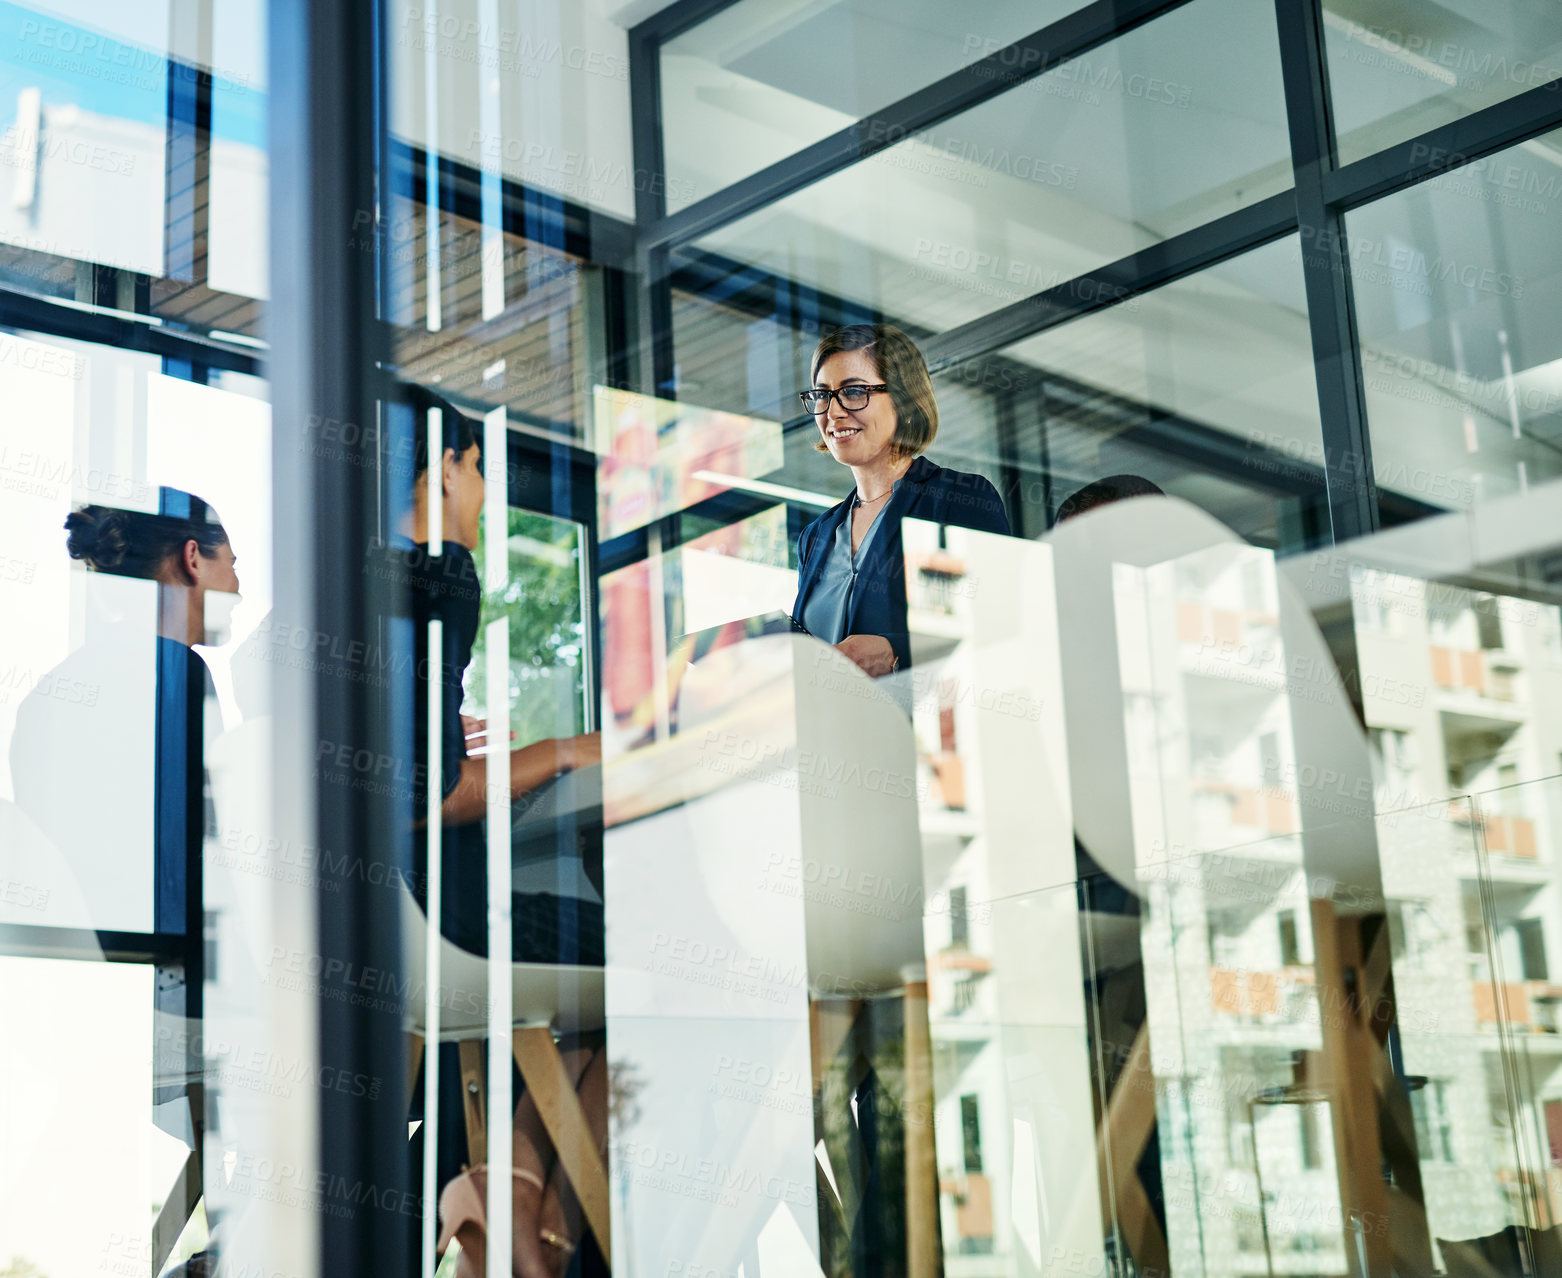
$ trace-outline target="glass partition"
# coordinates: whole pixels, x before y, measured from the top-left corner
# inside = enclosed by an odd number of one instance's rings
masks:
[[[1562,1273],[1562,1069],[1555,836],[1562,827],[1562,534],[1549,218],[1557,188],[1556,21],[1542,6],[1189,0],[995,5],[432,1],[356,9],[237,0],[64,0],[0,8],[0,616],[0,1185],[0,1276],[61,1274],[785,1278],[1465,1277]]]
[[[679,252],[707,272],[759,271],[894,317],[904,325],[936,331],[953,328],[1290,187],[1291,171],[1274,17],[1267,8],[1220,0],[1185,5],[1101,47],[698,239]],[[1227,73],[1213,76],[1203,68],[1218,59]]]
[[[1409,7],[1384,0],[1350,3],[1345,0],[1325,0],[1323,18],[1331,95],[1337,116],[1341,158],[1347,162],[1557,79],[1562,73],[1562,20],[1554,10],[1513,0],[1478,6],[1456,3]]]
[[[5,1242],[39,1273],[131,1265],[155,1271],[208,1250],[219,1223],[240,1254],[255,1255],[256,1199],[276,1187],[230,1177],[221,1188],[202,1169],[251,1163],[271,1149],[264,1126],[300,1099],[311,1066],[261,1030],[280,877],[295,872],[272,860],[269,778],[261,764],[273,700],[272,426],[265,399],[168,375],[157,357],[79,341],[14,333],[3,338],[13,357],[0,375],[11,412],[5,439],[8,615],[28,621],[6,631],[0,808],[4,826],[5,986],[17,994],[7,1022],[18,1035],[78,1060],[32,1077],[14,1055],[8,1174],[29,1189]],[[90,1146],[103,1152],[92,1164],[112,1183],[63,1204],[48,1168]],[[86,1081],[105,1051],[126,1064],[109,1084]],[[67,1050],[88,1024],[97,1046]]]
[[[1348,218],[1352,275],[1358,309],[1373,464],[1384,501],[1409,499],[1437,509],[1460,509],[1558,477],[1556,425],[1562,394],[1555,381],[1560,351],[1552,335],[1558,262],[1550,229],[1562,191],[1562,134],[1552,133],[1352,212]]]
[[[986,57],[1081,6],[1078,0],[1049,0],[1041,4],[1002,3],[985,9],[976,23],[932,3],[893,7],[867,0],[850,0],[825,6],[769,5],[743,0],[664,43],[658,57],[667,160],[667,207],[672,213],[875,112],[978,59]],[[1009,69],[1022,70],[1018,53]]]

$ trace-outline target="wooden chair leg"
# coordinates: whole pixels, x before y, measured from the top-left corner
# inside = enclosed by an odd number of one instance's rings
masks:
[[[904,987],[904,1089],[903,1128],[905,1171],[906,1249],[908,1278],[937,1278],[943,1271],[939,1212],[940,1208],[934,1121],[934,1091],[932,1049],[928,1011],[928,986],[925,978],[908,980]]]
[[[851,1029],[861,1007],[861,999],[812,998],[809,1003],[810,1025],[810,1047],[813,1091],[817,1094],[820,1090],[826,1073]]]
[[[581,1205],[587,1223],[603,1256],[610,1263],[609,1197],[606,1170],[589,1125],[551,1033],[547,1027],[527,1027],[513,1031],[513,1051],[520,1070],[560,1162]]]
[[[484,1059],[484,1045],[480,1039],[463,1039],[459,1044],[463,1102],[467,1139],[469,1167],[487,1163],[486,1126],[486,1087],[483,1069]]]
[[[1126,1065],[1118,1077],[1097,1134],[1097,1161],[1102,1173],[1102,1210],[1104,1222],[1115,1220],[1141,1273],[1170,1273],[1167,1243],[1136,1168],[1158,1119],[1147,1021],[1137,1030]]]
[[[1373,1084],[1373,1057],[1381,1050],[1369,1025],[1363,1020],[1362,989],[1366,967],[1360,918],[1338,916],[1330,899],[1312,899],[1311,904],[1322,1044],[1320,1061],[1330,1099],[1342,1211],[1350,1218],[1372,1223],[1389,1221],[1386,1187],[1383,1178],[1377,1099]],[[1379,1227],[1364,1231],[1365,1265],[1358,1262],[1354,1246],[1347,1248],[1351,1278],[1390,1273],[1392,1267],[1392,1239]]]

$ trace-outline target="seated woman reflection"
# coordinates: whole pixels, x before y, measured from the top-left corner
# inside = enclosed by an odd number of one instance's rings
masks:
[[[484,723],[462,716],[463,682],[478,634],[483,589],[473,554],[478,544],[484,485],[481,449],[469,418],[447,402],[427,394],[418,396],[439,407],[445,435],[440,477],[441,520],[445,535],[437,551],[429,544],[430,476],[427,467],[426,413],[420,411],[411,507],[403,523],[399,565],[410,588],[418,687],[415,704],[415,746],[420,763],[437,737],[443,797],[444,855],[442,930],[449,939],[473,953],[486,954],[486,834],[488,750],[501,747],[487,742]],[[596,882],[599,865],[577,845],[548,892],[516,892],[513,960],[602,964],[601,901]],[[601,763],[599,733],[541,740],[509,752],[511,806],[520,835],[542,789],[567,774]],[[429,677],[442,682],[442,721],[435,726],[426,722]],[[442,621],[443,652],[428,654],[429,621]],[[426,800],[420,793],[416,815],[421,824]],[[485,749],[473,756],[468,744]]]
[[[799,394],[804,406],[814,415],[820,438],[815,447],[851,469],[856,484],[851,495],[804,528],[799,538],[799,588],[791,616],[807,631],[832,645],[875,678],[911,664],[901,520],[915,518],[1007,535],[1010,529],[1000,495],[984,476],[943,468],[923,456],[938,431],[938,409],[927,365],[908,335],[890,325],[853,325],[831,332],[818,345],[811,360],[812,388]]]
[[[483,589],[475,562],[484,492],[483,457],[471,420],[436,394],[411,387],[416,425],[411,506],[392,554],[410,589],[416,663],[415,746],[419,762],[429,758],[437,734],[442,785],[441,930],[448,940],[473,953],[487,955],[487,758],[469,755],[468,740],[501,750],[501,743],[487,743],[484,723],[462,717],[463,682],[479,629]],[[602,966],[604,958],[599,778],[596,803],[556,804],[574,815],[554,822],[544,794],[600,763],[600,735],[593,733],[538,741],[510,751],[508,772],[513,818],[512,960]],[[530,1275],[559,1273],[583,1235],[583,1220],[530,1093],[522,1093],[517,1079],[512,1187],[514,1271]],[[468,1256],[484,1246],[483,1207],[487,1167],[462,1168],[464,1146],[460,1065],[453,1057],[442,1065],[440,1173],[442,1230],[460,1240]],[[601,1154],[605,1154],[607,1127],[607,1063],[600,1033],[559,1045]],[[414,838],[414,868],[420,904],[426,908],[426,840]],[[438,472],[429,472],[428,423],[431,409],[443,433]],[[427,722],[429,679],[441,683],[441,722]],[[429,539],[436,481],[443,536],[437,549]],[[431,620],[442,622],[442,652],[432,655],[428,648]],[[421,827],[428,795],[417,793],[415,813]]]

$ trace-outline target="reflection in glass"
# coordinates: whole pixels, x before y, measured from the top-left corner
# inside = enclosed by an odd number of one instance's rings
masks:
[[[1436,4],[1406,5],[1393,0],[1324,0],[1323,19],[1330,91],[1341,161],[1346,163],[1562,77],[1562,13],[1552,6],[1523,0],[1492,0],[1478,5],[1446,0]]]
[[[703,237],[673,256],[700,274],[760,271],[872,311],[908,329],[942,332],[1290,187],[1291,172],[1273,11],[1236,0],[1203,0],[1182,7],[1066,64]]]
[[[1253,543],[1285,552],[1323,539],[1322,442],[1298,241],[1290,237],[1021,342],[1002,353],[1017,393],[990,392],[980,400],[1016,404],[1016,450],[1022,457],[1043,459],[1043,467],[1023,482],[1033,532],[1042,530],[1068,495],[1094,478],[1126,472],[1149,478],[1165,491],[1194,502]],[[974,435],[985,422],[951,422]]]
[[[823,138],[1081,7],[1082,0],[997,0],[977,14],[962,14],[929,0],[891,6],[879,0],[836,0],[828,5],[776,4],[763,0],[739,0],[665,43],[660,50],[661,107],[668,174],[667,208],[672,213]]]
[[[775,470],[782,464],[780,424],[598,386],[594,389],[592,426],[586,443],[600,456],[597,465],[598,525],[600,537],[608,540],[752,479]]]
[[[1562,474],[1558,421],[1562,419],[1562,350],[1556,343],[1557,218],[1562,217],[1562,134],[1552,133],[1354,211],[1347,218],[1374,468],[1385,500],[1422,511],[1467,508],[1476,502],[1514,492]]]

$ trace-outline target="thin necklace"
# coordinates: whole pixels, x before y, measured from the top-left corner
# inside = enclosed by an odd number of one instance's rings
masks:
[[[888,496],[893,492],[893,487],[875,498],[865,500],[861,498],[860,493],[855,495],[855,499],[854,506],[860,507],[878,502]]]

